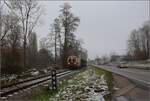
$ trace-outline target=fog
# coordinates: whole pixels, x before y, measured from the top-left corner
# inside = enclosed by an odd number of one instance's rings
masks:
[[[149,2],[147,1],[96,1],[67,1],[72,7],[72,11],[74,15],[80,17],[81,22],[76,32],[75,31],[76,36],[84,41],[83,45],[88,51],[89,58],[93,58],[97,56],[101,56],[105,54],[109,55],[111,52],[115,52],[119,54],[125,54],[126,52],[127,44],[127,40],[131,31],[134,29],[139,28],[143,23],[149,19]],[[61,5],[66,1],[39,1],[41,6],[43,10],[43,14],[40,20],[40,25],[36,28],[36,32],[38,36],[38,40],[41,38],[46,36],[50,31],[50,24],[52,24],[54,19],[60,14],[59,9],[60,11],[60,5]]]

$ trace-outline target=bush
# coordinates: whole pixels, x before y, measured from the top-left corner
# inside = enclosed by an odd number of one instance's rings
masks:
[[[1,49],[1,55],[2,59],[1,63],[2,61],[1,66],[2,67],[1,70],[2,74],[20,74],[22,72],[23,68],[23,57],[21,49],[14,49],[6,48],[4,49],[5,48]]]

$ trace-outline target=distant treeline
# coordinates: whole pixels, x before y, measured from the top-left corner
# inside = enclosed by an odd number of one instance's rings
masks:
[[[137,29],[135,29],[132,31],[128,40],[128,50],[127,55],[130,60],[142,60],[149,59],[150,57],[150,20],[148,21],[146,21],[141,28]]]

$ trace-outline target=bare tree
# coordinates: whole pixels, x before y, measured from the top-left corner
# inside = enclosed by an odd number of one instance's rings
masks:
[[[1,49],[2,59],[2,69],[3,73],[13,74],[18,73],[22,71],[22,57],[21,53],[22,55],[21,46],[21,26],[19,25],[19,21],[17,17],[10,13],[11,14],[5,15],[5,20],[3,24],[4,31],[8,30],[7,31],[7,33],[3,39],[2,42],[6,41],[5,45],[3,42],[3,46]],[[7,25],[8,27],[6,27]],[[9,29],[7,28],[9,27]]]
[[[61,32],[62,29],[61,28],[61,23],[59,18],[55,18],[53,25],[53,30],[55,31],[52,31],[54,36],[54,42],[55,46],[54,44],[55,48],[55,63],[58,59],[58,53],[57,55],[58,52],[57,51],[59,51],[59,59],[60,57],[59,61],[61,59],[62,49],[62,42],[61,35],[62,37]],[[58,49],[59,49],[60,50],[58,50]]]
[[[2,1],[0,1],[0,43],[2,41],[5,35],[2,33],[2,24],[4,19],[1,18],[3,18],[2,15],[3,17],[2,12],[3,8]]]
[[[38,64],[45,66],[46,65],[47,66],[55,62],[54,61],[54,60],[51,48],[52,48],[51,45],[50,41],[49,43],[50,39],[44,37],[44,39],[43,37],[40,41],[40,49],[38,53],[37,61],[37,65]]]
[[[38,21],[41,15],[40,8],[40,6],[38,6],[38,2],[31,0],[22,0],[20,1],[16,0],[6,1],[4,0],[5,4],[12,10],[14,14],[18,16],[21,22],[23,36],[24,42],[23,40],[24,54],[24,67],[26,64],[26,52],[27,40],[29,36],[29,35],[37,24]]]
[[[48,38],[46,37],[42,37],[44,38],[41,38],[39,43],[40,45],[39,44],[41,50],[43,48],[44,49],[48,49],[49,47]]]
[[[5,45],[6,43],[6,42],[5,38],[7,34],[10,30],[11,29],[10,20],[10,15],[3,15],[2,17],[1,30],[1,39],[0,37],[1,42],[1,46]]]
[[[139,30],[133,30],[130,35],[128,42],[128,56],[133,57],[131,58],[135,60],[140,59],[148,59],[150,56],[150,24],[148,20],[142,27],[142,28],[137,29]]]
[[[146,22],[145,22],[142,28],[140,28],[141,36],[142,40],[140,41],[142,41],[142,45],[143,49],[146,53],[147,57],[145,58],[150,58],[150,20]]]
[[[21,47],[21,32],[22,34],[21,30],[21,26],[19,25],[19,21],[17,17],[12,15],[11,14],[9,21],[10,19],[10,30],[7,36],[7,39],[6,40],[10,47],[12,47],[12,49],[15,48]]]
[[[35,32],[32,32],[30,35],[28,45],[28,47],[27,52],[28,50],[27,58],[28,62],[27,60],[28,63],[26,63],[30,66],[36,66],[36,61],[38,49],[37,51],[38,47],[37,49],[37,37]]]
[[[131,54],[132,54],[135,59],[138,59],[138,56],[140,52],[140,45],[139,32],[137,30],[133,30],[130,35],[130,39],[128,41],[128,45],[130,50],[129,50]]]

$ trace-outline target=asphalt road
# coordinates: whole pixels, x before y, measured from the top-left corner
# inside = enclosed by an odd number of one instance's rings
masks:
[[[146,89],[149,89],[150,87],[150,70],[143,70],[139,69],[127,68],[122,68],[122,69],[115,67],[117,66],[113,66],[99,65],[94,65],[92,66],[98,67],[107,71],[120,75],[126,77],[132,81],[138,85],[136,86],[140,86]]]

